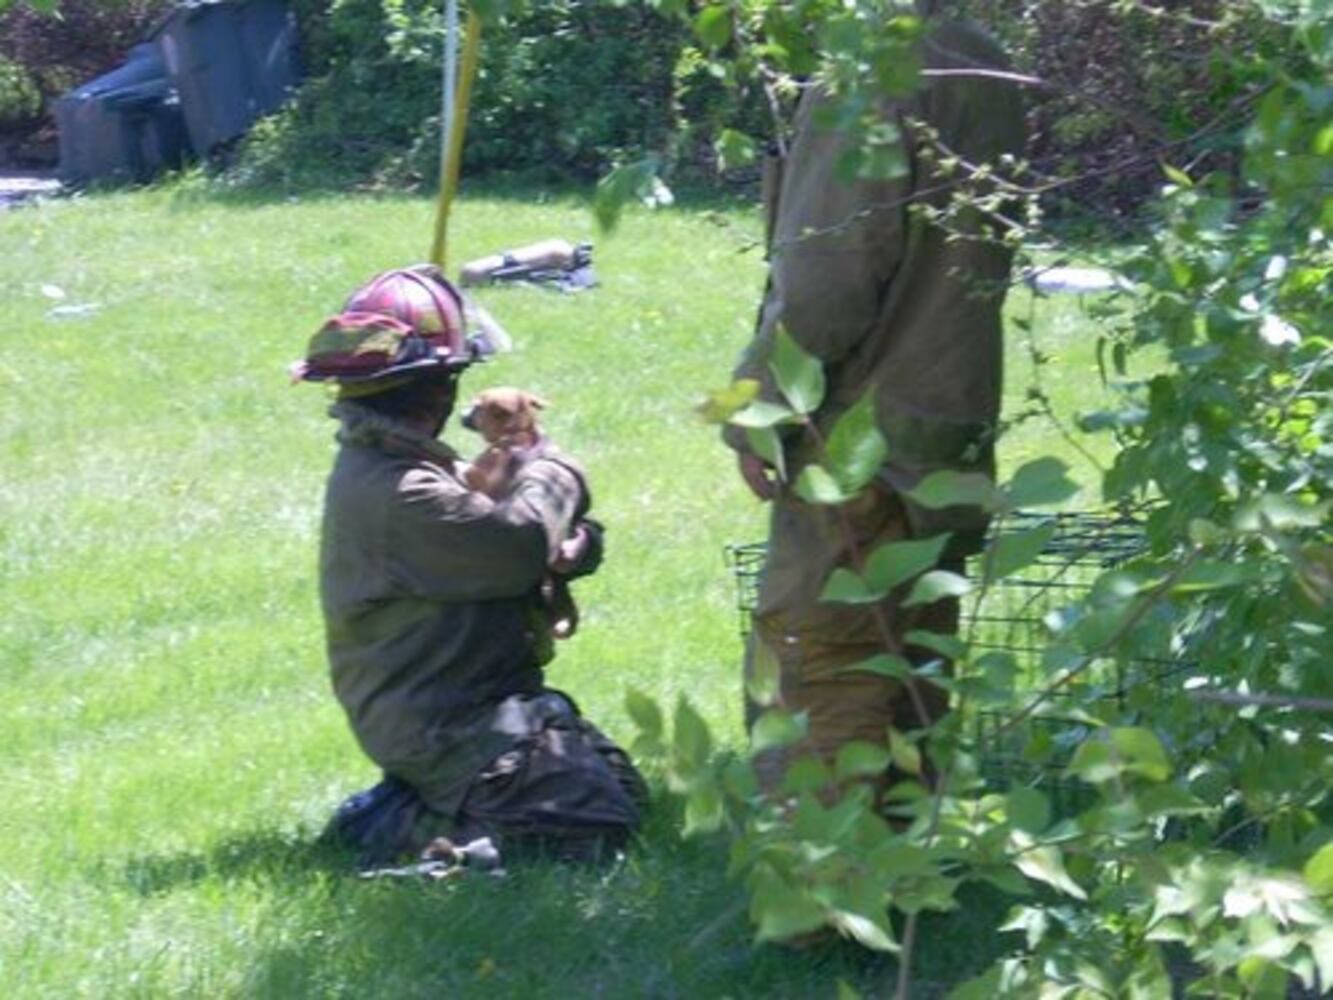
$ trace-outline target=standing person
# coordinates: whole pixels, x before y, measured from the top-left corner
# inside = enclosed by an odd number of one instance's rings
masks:
[[[504,855],[533,848],[561,858],[593,858],[621,847],[638,825],[644,785],[626,755],[582,717],[568,696],[545,687],[542,670],[550,650],[539,589],[555,553],[574,527],[585,542],[572,559],[571,577],[593,572],[601,559],[600,530],[586,518],[590,495],[578,465],[552,448],[525,461],[508,494],[496,501],[467,487],[463,459],[438,437],[455,405],[459,376],[478,356],[477,343],[466,338],[460,296],[435,268],[424,266],[381,274],[357,291],[312,339],[298,377],[337,384],[338,454],[326,488],[321,544],[320,589],[333,687],[361,747],[385,772],[385,782],[343,805],[330,830],[361,849],[366,861],[385,861],[442,834],[459,843],[490,836]]]
[[[806,504],[776,482],[771,468],[749,449],[743,431],[728,426],[724,439],[738,453],[741,476],[758,498],[772,502],[768,555],[761,576],[753,638],[779,661],[781,704],[808,714],[808,738],[797,750],[831,758],[852,739],[883,744],[888,725],[904,730],[924,728],[948,710],[947,694],[934,685],[899,681],[845,668],[889,649],[919,663],[935,655],[906,643],[904,635],[914,629],[953,634],[958,626],[958,601],[945,599],[922,608],[903,608],[901,591],[875,606],[821,603],[818,595],[832,571],[884,543],[953,532],[940,565],[960,571],[964,557],[978,549],[987,520],[975,509],[925,510],[905,495],[927,472],[943,469],[994,472],[993,440],[1000,402],[1002,365],[1001,313],[1012,253],[993,237],[980,210],[969,207],[951,221],[952,232],[912,207],[945,208],[954,185],[938,164],[951,156],[968,169],[1023,150],[1023,117],[1018,89],[1003,78],[1004,56],[987,34],[968,22],[933,25],[921,43],[923,85],[909,97],[881,102],[883,120],[900,128],[909,165],[905,175],[892,181],[847,180],[839,170],[851,143],[846,135],[822,127],[820,111],[832,102],[818,86],[809,88],[798,105],[796,134],[768,206],[770,269],[755,336],[743,354],[734,376],[760,382],[760,399],[780,400],[768,363],[779,326],[824,365],[827,393],[812,421],[825,437],[843,412],[869,392],[888,451],[887,464],[872,485],[840,509]],[[784,445],[791,478],[819,456],[812,435],[793,428]],[[761,773],[771,786],[786,758],[761,761]]]

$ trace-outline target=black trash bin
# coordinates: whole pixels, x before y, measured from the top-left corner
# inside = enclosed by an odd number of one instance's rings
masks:
[[[134,47],[122,67],[86,83],[58,101],[55,108],[60,141],[62,182],[76,185],[98,180],[147,180],[162,169],[179,165],[191,150],[200,157],[246,132],[257,118],[278,109],[298,82],[296,21],[285,0],[193,0],[172,10],[152,31],[149,40]]]
[[[190,151],[189,140],[178,95],[164,78],[108,94],[103,100],[109,107],[123,117],[131,133],[134,180],[145,181],[166,169],[178,168],[183,165]]]
[[[145,181],[165,167],[179,165],[188,151],[179,106],[166,74],[165,62],[156,43],[136,44],[122,66],[79,87],[58,101],[55,108],[60,146],[60,178],[65,184],[80,185],[95,181]]]
[[[165,59],[168,75],[179,93],[191,144],[197,153],[204,156],[222,144],[245,133],[257,118],[278,109],[297,83],[296,21],[284,0],[201,0],[178,7],[162,26],[157,37]]]

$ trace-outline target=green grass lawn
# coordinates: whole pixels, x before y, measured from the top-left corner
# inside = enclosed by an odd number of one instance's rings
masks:
[[[336,802],[377,777],[352,740],[327,685],[314,578],[320,497],[334,445],[322,389],[288,385],[284,368],[348,291],[373,272],[425,256],[433,208],[423,199],[357,197],[243,201],[171,188],[54,202],[0,214],[0,281],[8,300],[0,346],[0,975],[7,996],[834,996],[839,978],[872,995],[889,989],[893,962],[844,946],[799,953],[751,946],[738,889],[725,880],[725,844],[676,841],[670,806],[658,806],[640,850],[611,873],[537,868],[443,886],[364,884],[310,843]],[[587,464],[610,546],[603,571],[576,587],[584,622],[550,672],[613,737],[632,738],[621,704],[628,684],[668,702],[687,692],[725,745],[740,745],[737,621],[723,546],[762,536],[762,510],[744,494],[726,452],[690,409],[705,388],[721,384],[750,327],[764,269],[759,253],[742,251],[759,227],[751,211],[729,207],[633,213],[595,252],[602,288],[577,297],[512,287],[479,296],[513,334],[516,352],[469,375],[463,389],[516,383],[548,397],[551,435]],[[456,210],[454,262],[544,236],[596,239],[584,204],[534,191],[523,197],[467,197]],[[979,894],[924,926],[919,979],[940,985],[978,969],[998,945],[992,928],[1006,901]],[[1054,359],[1047,386],[1064,415],[1095,405],[1094,331],[1072,300],[1039,302],[1035,336]],[[1070,458],[1081,481],[1095,485],[1095,472],[1040,421],[1026,422],[1004,443],[1006,465],[1052,449]],[[1026,344],[1013,339],[1009,395],[1017,408],[1029,383]],[[96,309],[62,317],[52,309],[88,304]],[[1027,315],[1030,296],[1016,292],[1011,307]],[[469,434],[445,433],[467,451]]]

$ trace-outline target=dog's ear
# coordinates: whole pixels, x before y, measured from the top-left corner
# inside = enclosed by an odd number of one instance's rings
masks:
[[[547,408],[549,404],[546,400],[541,397],[534,394],[527,394],[528,403],[535,409],[540,410]]]

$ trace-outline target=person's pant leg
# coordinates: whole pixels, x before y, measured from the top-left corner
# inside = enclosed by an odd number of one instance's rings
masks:
[[[503,856],[538,855],[562,860],[591,861],[609,857],[625,846],[638,828],[647,800],[646,785],[626,753],[586,720],[572,713],[546,718],[527,741],[496,759],[471,785],[458,816],[460,829],[497,838]]]
[[[907,608],[900,606],[906,587],[875,605],[828,604],[817,600],[829,575],[838,567],[853,568],[880,545],[913,537],[905,512],[896,494],[876,487],[843,508],[817,507],[786,499],[774,513],[770,538],[770,556],[761,579],[759,604],[746,658],[747,681],[754,676],[756,654],[764,652],[778,663],[780,708],[808,716],[807,738],[794,748],[762,755],[757,763],[762,784],[772,791],[791,761],[802,754],[814,754],[832,765],[841,747],[858,740],[884,745],[890,725],[905,732],[930,726],[948,711],[948,693],[929,682],[891,678],[851,669],[881,652],[897,652],[920,666],[938,654],[904,644],[904,635],[915,629],[953,634],[958,628],[958,602],[953,599]],[[747,725],[757,717],[757,708],[747,697]]]

